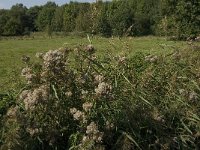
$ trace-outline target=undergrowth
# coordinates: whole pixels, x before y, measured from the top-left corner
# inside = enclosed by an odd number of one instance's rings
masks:
[[[14,96],[8,95],[0,95],[0,103],[1,121],[0,128],[0,146],[2,150],[13,149],[27,149],[31,150],[46,149],[58,149],[56,150],[69,149],[73,150],[80,149],[117,149],[121,150],[144,149],[200,149],[200,49],[177,50],[170,54],[158,56],[141,53],[137,53],[131,57],[126,54],[115,56],[109,54],[103,58],[99,58],[95,54],[95,48],[91,45],[87,46],[79,46],[74,49],[62,48],[58,50],[50,51],[44,54],[40,53],[37,54],[38,59],[37,63],[32,63],[27,56],[22,59],[26,65],[22,72],[22,76],[25,77],[27,83],[23,88],[20,93]]]

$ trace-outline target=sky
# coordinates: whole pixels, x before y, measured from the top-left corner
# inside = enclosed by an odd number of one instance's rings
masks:
[[[12,5],[15,5],[17,3],[22,3],[24,5],[29,8],[29,7],[37,5],[42,5],[48,2],[49,1],[51,0],[48,0],[0,0],[0,9],[10,9]],[[57,4],[60,5],[64,4],[69,2],[71,0],[52,0],[53,1]],[[86,2],[93,2],[96,0],[72,0],[71,1]]]

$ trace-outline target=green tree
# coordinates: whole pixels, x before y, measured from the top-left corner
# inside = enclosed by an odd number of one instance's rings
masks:
[[[21,33],[21,26],[20,22],[16,19],[12,18],[13,19],[9,19],[6,24],[4,30],[4,34],[7,35],[20,35]]]
[[[34,6],[34,7],[29,8],[27,12],[27,14],[29,17],[29,27],[30,31],[38,31],[36,21],[40,12],[42,8],[43,7],[38,6]]]
[[[116,35],[117,36],[139,36],[153,34],[172,36],[176,36],[180,39],[185,39],[188,37],[196,37],[200,32],[200,16],[199,18],[200,10],[200,5],[199,0],[116,0],[105,2],[99,0],[94,3],[85,3],[71,2],[60,7],[59,7],[53,2],[48,2],[43,6],[35,6],[28,9],[21,4],[14,5],[10,10],[0,10],[0,35],[20,35],[27,34],[31,31],[49,31],[64,32],[83,31],[90,32],[94,34],[100,34],[104,36]]]
[[[149,17],[148,17],[143,14],[138,15],[138,13],[134,18],[133,24],[130,29],[130,35],[135,36],[139,36],[148,35],[152,33],[151,29],[151,25]]]
[[[165,16],[161,20],[158,25],[160,30],[161,30],[161,33],[163,33],[166,35],[175,36],[179,39],[185,39],[188,37],[193,37],[197,36],[200,32],[200,25],[199,27],[200,21],[200,16],[199,18],[200,10],[200,4],[198,0],[190,0],[192,1],[186,0],[174,0],[176,1],[168,0],[163,0],[164,7],[162,9],[162,15]]]
[[[4,35],[5,33],[4,34],[5,30],[5,26],[7,22],[9,19],[8,12],[10,11],[6,10],[2,10],[4,9],[0,10],[0,35]]]
[[[52,27],[54,31],[61,32],[63,29],[63,24],[64,18],[63,20],[64,16],[63,18],[64,14],[64,7],[62,6],[63,7],[58,7],[56,8],[54,16],[52,21],[53,23],[52,22]]]
[[[75,29],[78,31],[84,31],[89,32],[92,24],[91,16],[91,12],[90,5],[89,3],[81,3],[83,4],[79,4],[79,12],[77,18],[76,16],[75,25],[76,25]]]
[[[179,0],[177,6],[176,5],[175,21],[178,25],[178,37],[184,39],[188,37],[193,37],[197,36],[200,32],[200,2],[197,0],[190,0],[192,1],[186,0]]]
[[[101,1],[97,1],[96,3],[92,3],[90,6],[90,14],[91,22],[91,26],[90,30],[92,34],[97,34],[98,32],[98,18],[100,17],[103,6],[103,2]]]
[[[78,17],[79,11],[79,6],[78,8],[79,3],[75,2],[70,2],[70,4],[65,5],[64,18],[64,31],[67,32],[71,32],[75,30],[76,26],[76,20],[75,22],[77,15]]]
[[[99,16],[98,15],[97,24],[97,32],[104,36],[108,37],[111,36],[112,32],[112,30],[108,20],[107,10],[108,8],[108,4],[110,3],[105,3],[103,7]]]
[[[48,3],[44,5],[38,16],[37,20],[37,24],[39,31],[45,31],[47,27],[52,25],[52,22],[56,8],[57,7],[55,3],[53,2],[46,2]]]
[[[112,33],[115,35],[121,36],[125,34],[130,27],[132,26],[133,22],[134,14],[131,13],[131,9],[129,5],[128,1],[115,1],[110,5],[109,12],[109,21],[112,28]]]
[[[25,34],[25,31],[28,30],[28,25],[29,27],[28,21],[28,17],[26,13],[27,12],[27,8],[21,4],[17,4],[13,6],[12,6],[11,10],[10,10],[8,15],[9,17],[9,19],[7,21],[5,25],[4,31],[5,35],[21,35]]]

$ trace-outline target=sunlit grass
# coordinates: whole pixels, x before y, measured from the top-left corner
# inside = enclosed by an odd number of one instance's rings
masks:
[[[4,39],[0,40],[0,92],[15,88],[17,84],[17,80],[19,77],[20,71],[23,65],[21,61],[21,56],[26,55],[33,57],[36,52],[43,52],[52,49],[56,49],[63,46],[70,47],[74,47],[78,45],[85,45],[89,44],[87,37],[74,37],[76,36],[60,37],[47,38],[39,36],[41,37],[36,37],[31,39],[27,38],[23,39],[19,38]],[[91,37],[92,44],[94,45],[97,50],[97,54],[102,57],[103,57],[109,53],[115,54],[116,55],[120,53],[126,53],[130,54],[130,56],[136,52],[143,52],[152,54],[165,54],[170,52],[174,49],[182,48],[187,46],[186,42],[174,41],[168,41],[164,38],[157,37],[153,37],[149,36],[150,37],[141,37],[131,38],[127,37],[121,38],[109,38],[95,37]]]

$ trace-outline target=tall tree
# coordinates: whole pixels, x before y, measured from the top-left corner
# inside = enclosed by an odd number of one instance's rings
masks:
[[[63,20],[64,11],[64,7],[62,6],[63,7],[58,7],[56,8],[54,16],[52,22],[52,27],[54,31],[58,32],[63,31],[63,24],[64,18]]]
[[[27,12],[27,14],[29,17],[29,30],[32,31],[38,31],[37,25],[36,22],[39,14],[42,8],[41,6],[35,6],[30,8],[29,8]]]
[[[128,1],[113,1],[115,2],[111,3],[109,10],[109,21],[112,28],[112,31],[114,35],[122,36],[123,35],[126,33],[128,29],[132,26],[133,22],[134,14],[130,13],[131,11],[131,9],[129,5]]]
[[[65,32],[69,32],[74,31],[76,26],[76,22],[75,22],[77,15],[78,17],[79,11],[79,6],[78,8],[79,4],[76,2],[70,2],[70,4],[65,5],[64,18],[64,30]]]
[[[75,30],[78,31],[83,31],[90,32],[91,24],[92,26],[91,13],[90,4],[88,3],[81,3],[83,4],[79,4],[79,12],[77,17],[76,18],[75,23],[76,25]]]
[[[8,15],[9,11],[7,10],[2,10],[4,9],[0,10],[0,35],[4,35],[5,33],[5,26],[7,22],[8,19],[9,21],[9,13]]]
[[[169,0],[163,0],[164,7],[162,9],[162,15],[164,16],[163,19],[161,19],[159,26],[159,30],[166,35],[176,36],[179,39],[185,39],[188,37],[193,37],[197,36],[200,32],[200,25],[199,27],[200,21],[200,16],[199,18],[200,10],[200,4],[198,0],[173,0],[175,1]]]
[[[44,5],[38,16],[37,20],[37,24],[38,28],[40,31],[44,31],[48,28],[52,26],[52,22],[54,15],[57,5],[53,2],[46,2],[48,3]]]
[[[11,10],[9,12],[9,18],[7,22],[6,23],[4,31],[5,35],[22,35],[24,34],[27,29],[28,31],[28,16],[26,14],[27,8],[21,4],[17,4],[13,6],[12,6]]]
[[[100,34],[106,36],[112,35],[121,36],[137,36],[153,34],[172,36],[176,36],[180,39],[185,39],[188,37],[196,37],[200,32],[200,20],[199,16],[200,12],[200,5],[199,0],[113,0],[108,2],[104,2],[100,0],[93,3],[85,3],[71,2],[60,7],[59,7],[53,2],[48,2],[43,6],[35,6],[28,9],[21,4],[14,5],[10,10],[0,10],[0,35],[22,35],[34,31],[46,31],[48,34],[54,31],[59,32],[66,32],[81,31],[90,32],[94,34]]]
[[[111,36],[112,32],[112,29],[108,20],[108,14],[107,12],[109,3],[104,3],[103,8],[101,10],[100,14],[97,19],[97,32],[104,36],[108,37]]]

